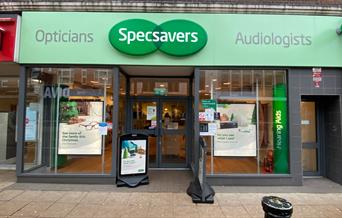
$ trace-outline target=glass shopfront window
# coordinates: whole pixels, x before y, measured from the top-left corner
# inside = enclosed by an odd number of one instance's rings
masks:
[[[287,95],[286,74],[286,70],[202,70],[200,80],[200,104],[199,109],[200,133],[205,139],[209,147],[207,155],[207,174],[230,174],[234,173],[239,174],[289,174],[288,154],[289,152],[288,138],[287,111]]]
[[[112,76],[112,69],[94,68],[30,68],[28,74],[26,92],[26,105],[24,159],[24,168],[25,172],[36,173],[79,173],[110,174],[112,165],[112,128],[111,128],[113,101]]]
[[[18,100],[19,84],[19,66],[11,63],[1,63],[0,68],[0,130],[1,128],[0,137],[0,168],[7,169],[15,167],[16,159],[16,130],[17,110],[18,106],[17,104]]]

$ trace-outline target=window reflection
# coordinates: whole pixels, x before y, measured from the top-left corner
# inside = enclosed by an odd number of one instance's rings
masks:
[[[111,132],[112,110],[113,106],[112,69],[96,68],[31,68],[28,73],[26,100],[26,119],[24,153],[24,170],[31,173],[86,173],[107,174],[111,172],[111,162],[112,151]],[[102,137],[99,132],[99,126],[100,122],[107,123],[109,129],[106,136]]]

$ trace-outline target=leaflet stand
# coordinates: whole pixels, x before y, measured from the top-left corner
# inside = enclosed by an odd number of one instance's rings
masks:
[[[205,142],[203,138],[201,136],[200,138],[200,158],[197,172],[195,178],[195,180],[191,182],[187,190],[187,194],[192,198],[193,203],[214,203],[214,198],[215,192],[212,188],[206,181],[206,155],[207,147]]]
[[[129,134],[120,136],[118,146],[118,165],[116,181],[117,187],[125,186],[132,187],[136,187],[139,185],[149,184],[149,178],[147,174],[148,170],[148,136],[141,134]]]

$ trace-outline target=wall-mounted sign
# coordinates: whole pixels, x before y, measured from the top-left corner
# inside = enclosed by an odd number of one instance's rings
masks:
[[[319,88],[320,86],[320,84],[322,80],[322,72],[321,68],[312,68],[312,72],[313,72],[312,76],[314,87]]]
[[[331,30],[342,21],[340,16],[311,16],[291,15],[245,14],[155,13],[98,13],[76,12],[22,12],[23,21],[20,44],[20,64],[86,64],[172,66],[256,66],[325,67],[342,67],[342,57],[341,46],[341,37]],[[201,43],[200,26],[207,33],[208,39],[203,49],[194,54],[205,42]],[[112,40],[112,45],[108,39]]]
[[[113,26],[109,33],[109,40],[112,46],[121,52],[131,55],[146,55],[154,52],[158,50],[169,55],[176,56],[186,56],[194,54],[201,50],[207,44],[207,33],[200,25],[192,21],[180,19],[167,21],[159,25],[156,24],[148,20],[142,19],[128,19],[130,20],[125,20]]]
[[[20,17],[17,15],[0,15],[0,62],[14,62],[18,61],[18,57],[19,37],[18,31],[20,28]]]
[[[60,113],[59,136],[58,155],[102,155],[101,148],[102,133],[106,132],[99,132],[99,125],[102,121],[103,107],[103,102],[82,102],[71,101],[67,102],[60,102]]]
[[[167,95],[168,91],[167,89],[162,87],[160,87],[152,89],[154,90],[154,94],[156,95],[165,96]]]
[[[274,173],[288,173],[288,150],[289,152],[288,143],[288,128],[287,124],[288,120],[287,115],[286,87],[284,84],[278,84],[273,87],[273,99],[274,97],[273,106],[273,133],[274,155]]]

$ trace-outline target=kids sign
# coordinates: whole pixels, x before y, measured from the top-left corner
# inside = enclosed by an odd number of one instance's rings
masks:
[[[143,19],[128,19],[117,24],[112,27],[109,33],[109,41],[114,48],[123,53],[136,56],[149,54],[159,50],[164,53],[173,56],[187,56],[192,55],[200,51],[207,43],[207,32],[198,24],[188,20],[179,19],[175,20],[171,20],[158,25],[150,21]]]

